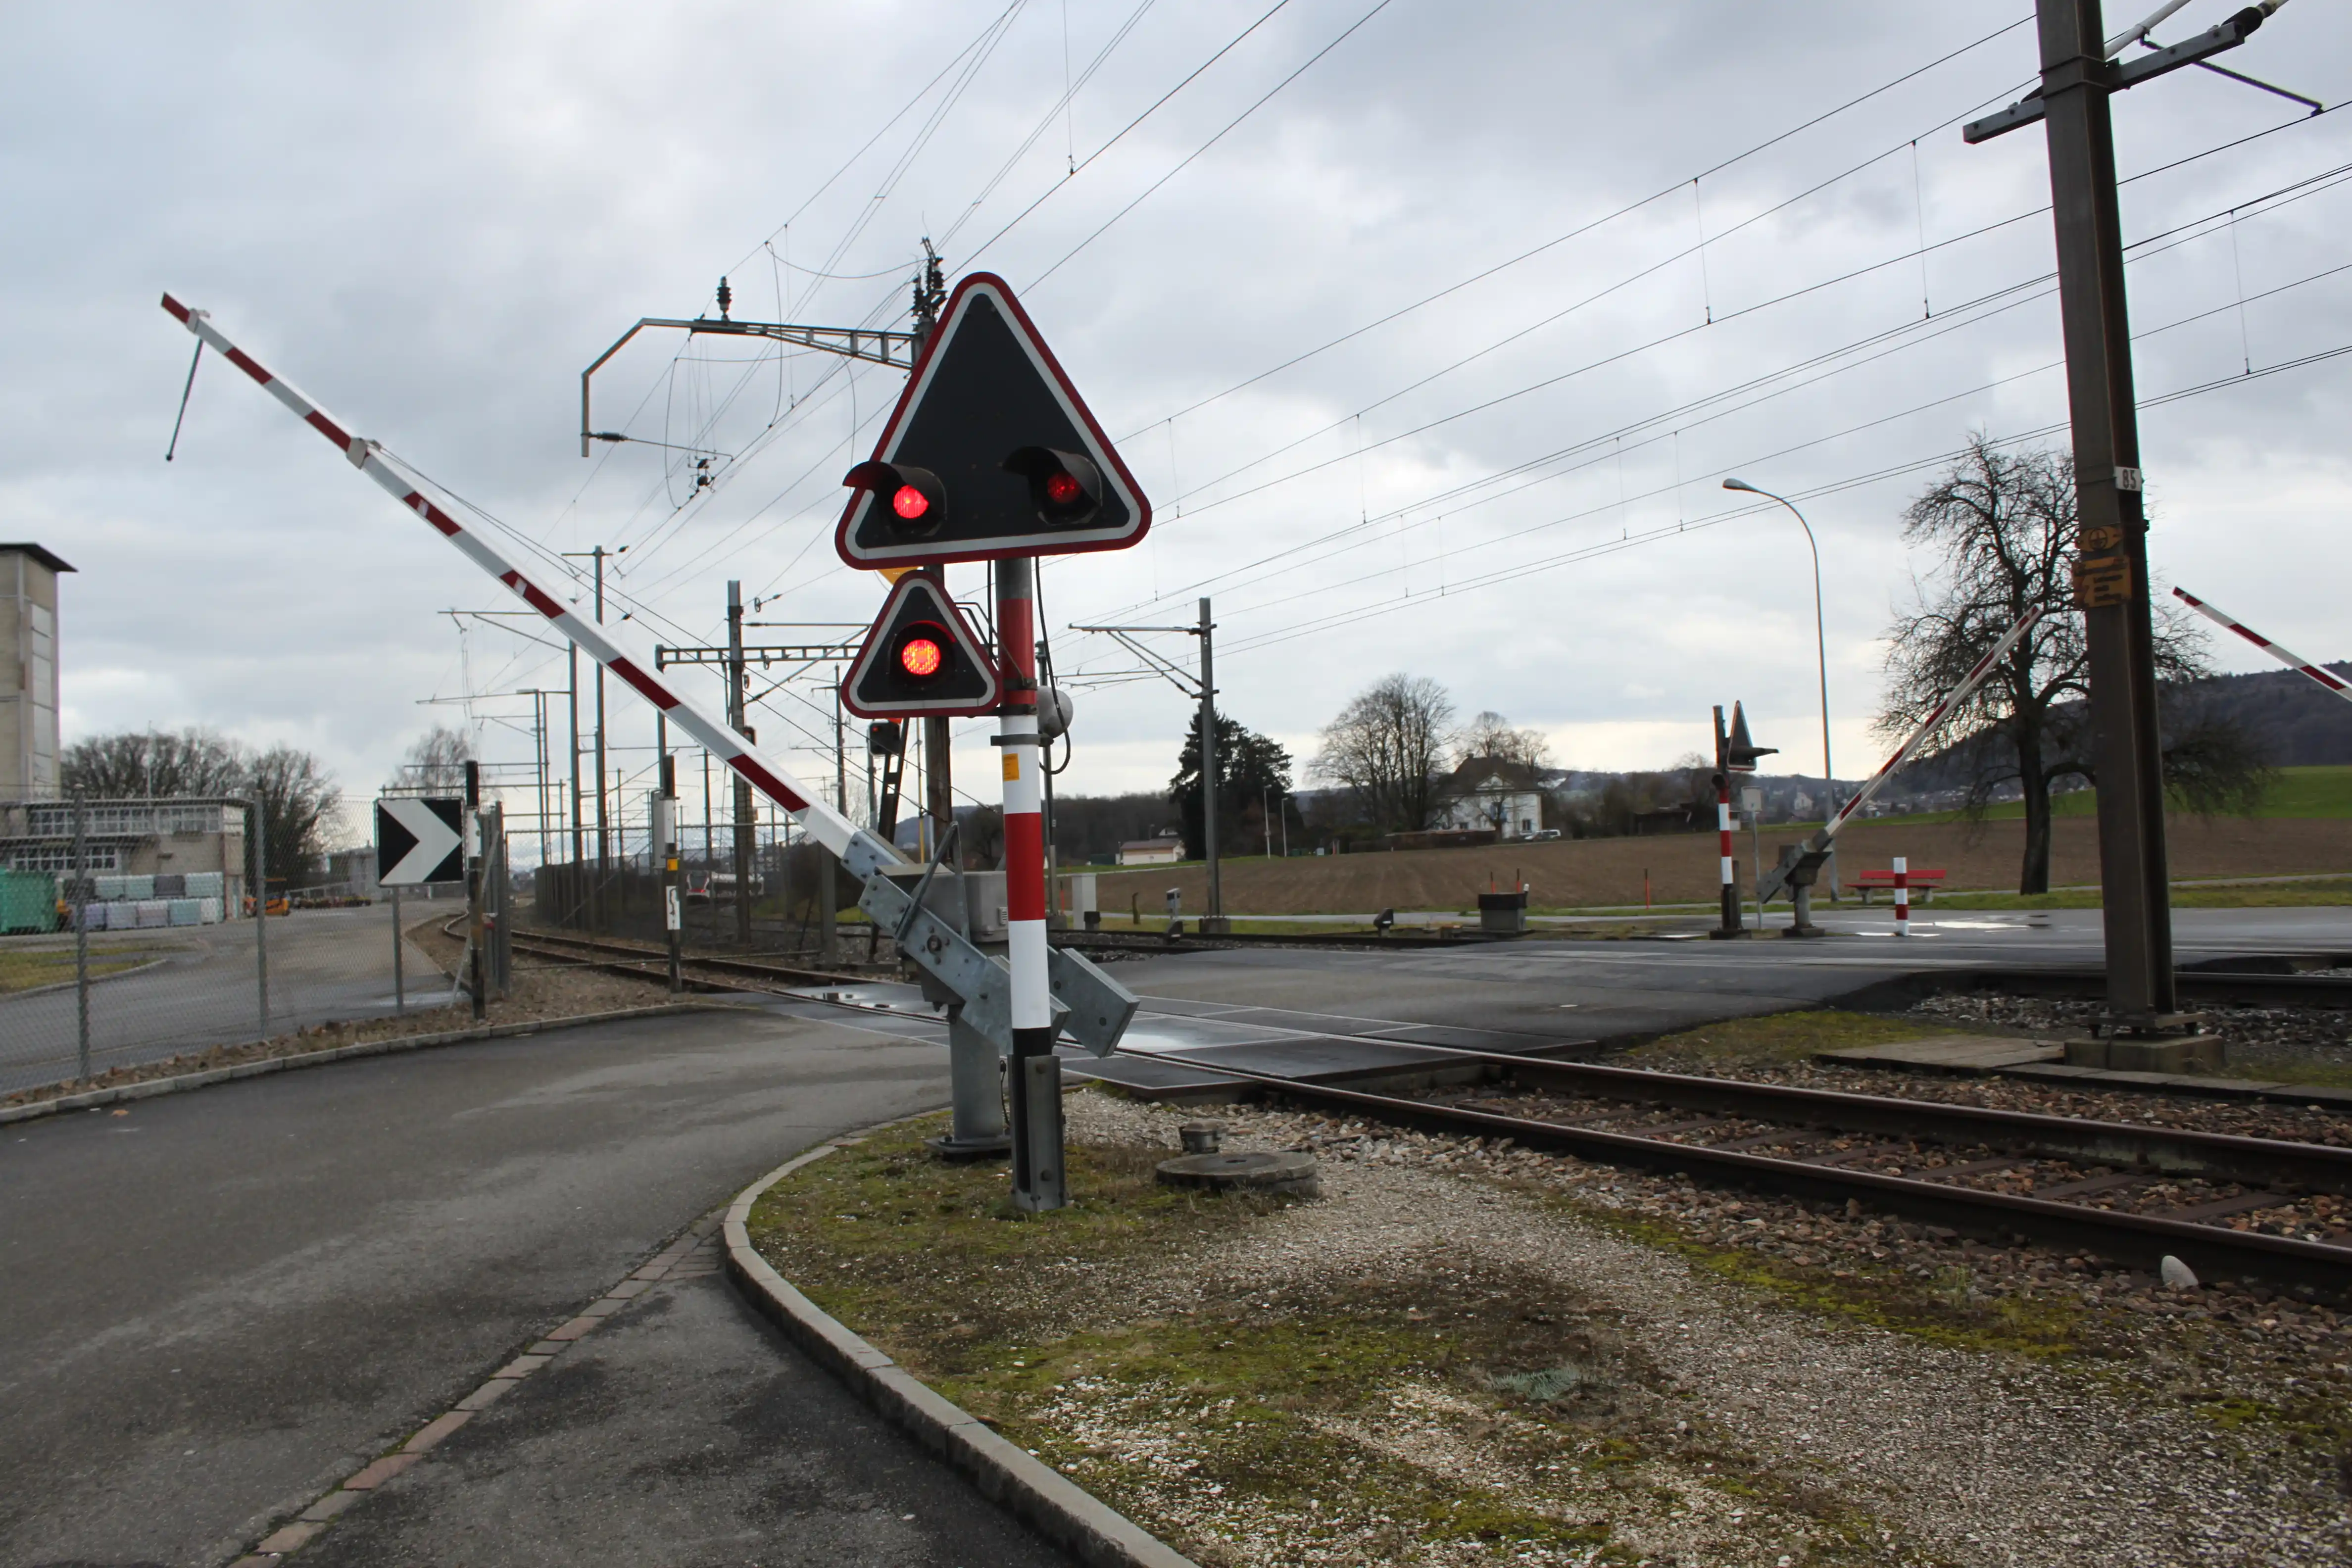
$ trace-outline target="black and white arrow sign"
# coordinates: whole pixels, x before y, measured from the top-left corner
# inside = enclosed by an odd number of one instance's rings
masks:
[[[382,885],[405,887],[463,883],[463,801],[457,797],[390,797],[378,800],[375,806],[378,881]]]

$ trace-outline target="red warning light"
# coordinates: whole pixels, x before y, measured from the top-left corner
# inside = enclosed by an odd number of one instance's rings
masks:
[[[1044,488],[1047,500],[1056,505],[1069,505],[1080,500],[1083,494],[1083,487],[1076,477],[1066,471],[1057,471],[1046,479]]]
[[[944,652],[940,643],[928,637],[919,636],[909,638],[900,646],[898,657],[901,668],[908,676],[919,679],[929,679],[940,673],[944,662]]]
[[[930,508],[929,499],[913,485],[902,485],[892,497],[892,508],[898,517],[910,521],[921,518]]]

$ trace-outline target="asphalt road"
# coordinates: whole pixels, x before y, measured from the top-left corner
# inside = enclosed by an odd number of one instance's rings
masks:
[[[224,1563],[441,1411],[758,1175],[823,1136],[944,1102],[945,1057],[936,1047],[827,1021],[749,1013],[635,1022],[352,1062],[16,1126],[0,1140],[0,1565]],[[325,1562],[653,1564],[1049,1564],[1062,1561],[775,1338],[716,1278],[664,1286],[340,1521],[310,1552]]]
[[[1829,1003],[1906,973],[1947,968],[2097,964],[2104,951],[2099,911],[1916,911],[1910,938],[1895,939],[1890,908],[1848,909],[1816,918],[1837,934],[1806,942],[1769,936],[1745,941],[1528,941],[1439,950],[1254,948],[1132,959],[1114,964],[1112,973],[1145,997],[1145,1006],[1200,1017],[1240,1008],[1296,1012],[1299,1027],[1406,1038],[1394,1026],[1417,1025],[1430,1043],[1474,1045],[1428,1029],[1486,1031],[1556,1039],[1670,1032],[1732,1016]],[[2352,909],[2179,910],[2174,916],[2177,962],[2248,953],[2352,953]]]
[[[158,949],[161,963],[95,981],[89,991],[92,1070],[163,1059],[179,1052],[253,1040],[263,1036],[254,921],[239,921],[211,926],[92,935],[94,955],[121,947]],[[371,1017],[394,1011],[392,917],[387,905],[300,911],[268,921],[267,950],[270,988],[269,1034],[325,1020]],[[74,1077],[79,1053],[78,998],[68,985],[0,1000],[0,1093]],[[413,944],[406,949],[404,979],[411,1001],[442,1001],[449,985]],[[44,937],[37,943],[70,952],[70,940]],[[420,906],[409,902],[403,911],[409,921],[418,918]]]

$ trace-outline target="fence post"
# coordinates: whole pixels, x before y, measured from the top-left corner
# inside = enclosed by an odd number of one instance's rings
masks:
[[[395,1016],[404,1016],[404,978],[403,943],[404,936],[399,888],[395,886],[390,889],[393,921],[393,963],[395,989]]]
[[[88,867],[86,805],[78,795],[73,802],[74,834],[73,893],[69,901],[75,928],[78,1027],[77,1080],[87,1080],[90,1073],[89,991],[88,965],[87,913],[91,888]]]
[[[267,957],[267,894],[266,804],[257,793],[251,802],[252,829],[250,858],[255,905],[259,1038],[268,1038],[271,1027]]]

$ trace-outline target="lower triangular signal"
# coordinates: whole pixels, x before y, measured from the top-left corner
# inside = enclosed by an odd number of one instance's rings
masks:
[[[910,574],[898,581],[841,687],[845,708],[864,719],[971,715],[992,711],[1000,702],[1000,684],[992,657],[939,584],[928,576]]]

